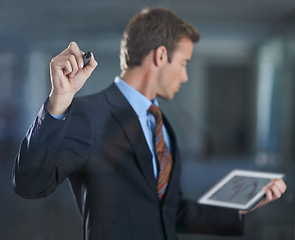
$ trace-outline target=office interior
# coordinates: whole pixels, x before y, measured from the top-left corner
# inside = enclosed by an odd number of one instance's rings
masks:
[[[196,200],[223,176],[233,169],[240,169],[286,173],[288,189],[282,198],[260,209],[248,214],[245,218],[245,236],[231,238],[215,236],[191,235],[179,234],[179,240],[217,240],[221,239],[270,240],[294,240],[295,210],[295,118],[294,104],[295,98],[295,2],[291,0],[194,0],[127,0],[43,1],[1,0],[0,5],[0,211],[0,240],[22,240],[81,239],[82,233],[81,219],[67,182],[63,183],[55,193],[45,199],[25,200],[14,194],[12,187],[12,168],[21,140],[50,92],[49,62],[52,58],[68,46],[71,41],[76,41],[83,51],[92,51],[100,64],[78,95],[90,94],[101,90],[110,84],[120,72],[119,57],[120,38],[126,24],[133,15],[144,7],[161,6],[167,7],[184,19],[190,22],[200,31],[201,41],[195,45],[191,61],[188,65],[189,81],[183,85],[172,101],[160,100],[160,104],[175,130],[182,156],[182,181],[184,196]]]

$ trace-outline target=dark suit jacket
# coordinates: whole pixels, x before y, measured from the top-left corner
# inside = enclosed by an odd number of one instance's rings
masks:
[[[235,235],[242,234],[243,225],[237,211],[201,206],[192,201],[182,199],[180,184],[181,163],[175,136],[171,127],[165,118],[164,122],[171,140],[173,163],[173,168],[166,194],[161,203],[158,198],[155,178],[153,174],[152,157],[136,114],[116,86],[112,84],[109,88],[95,95],[74,99],[67,116],[64,121],[54,119],[43,106],[24,139],[14,167],[14,188],[16,193],[25,198],[37,198],[44,197],[52,193],[64,179],[69,179],[74,195],[83,218],[84,230],[84,239],[99,240],[115,239],[126,240],[168,240],[177,239],[177,231],[193,233],[203,233],[227,235]]]

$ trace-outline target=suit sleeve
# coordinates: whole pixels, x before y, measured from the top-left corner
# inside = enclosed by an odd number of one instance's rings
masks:
[[[177,229],[179,233],[204,234],[216,235],[223,236],[239,236],[243,235],[244,231],[244,221],[243,216],[239,214],[237,210],[230,209],[218,207],[203,205],[199,204],[194,201],[190,200],[181,200],[179,203],[177,218]]]
[[[22,143],[13,168],[13,187],[15,192],[20,196],[24,198],[38,198],[45,197],[54,192],[57,187],[68,177],[70,173],[82,166],[89,156],[91,150],[93,135],[90,111],[85,111],[88,106],[78,106],[82,104],[73,102],[71,107],[65,120],[60,120],[56,119],[49,114],[46,109],[46,103],[43,105],[34,122],[29,129]]]

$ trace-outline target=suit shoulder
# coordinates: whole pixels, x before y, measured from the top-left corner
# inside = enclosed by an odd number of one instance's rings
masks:
[[[114,83],[113,82],[110,86],[104,89],[99,92],[89,95],[82,96],[76,97],[74,98],[73,103],[74,105],[84,107],[88,106],[88,107],[92,108],[100,106],[105,106],[107,98],[106,95],[107,92],[113,92],[116,88]]]
[[[86,110],[88,108],[92,108],[98,104],[103,100],[103,91],[99,92],[94,94],[82,96],[76,97],[73,100],[73,105],[76,109],[76,107],[84,108]]]

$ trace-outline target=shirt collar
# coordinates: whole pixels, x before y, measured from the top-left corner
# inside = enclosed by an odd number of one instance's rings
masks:
[[[121,92],[125,97],[134,110],[138,116],[139,117],[143,117],[147,115],[147,111],[152,104],[159,105],[157,100],[156,98],[151,101],[146,97],[138,91],[129,85],[123,80],[119,77],[117,76],[114,81],[117,86]]]

